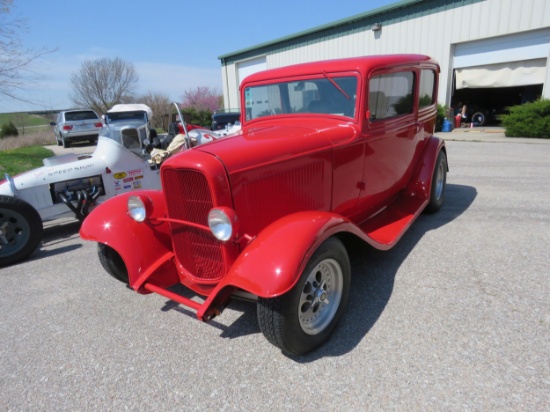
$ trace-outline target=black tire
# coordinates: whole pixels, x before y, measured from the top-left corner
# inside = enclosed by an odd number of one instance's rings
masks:
[[[56,142],[58,146],[61,146],[62,144],[62,142],[60,138],[56,135]]]
[[[268,341],[279,348],[284,352],[296,355],[301,355],[311,351],[321,345],[329,338],[343,314],[348,302],[350,283],[350,264],[347,252],[341,241],[334,237],[328,239],[318,248],[310,259],[302,275],[292,290],[281,296],[267,299],[259,298],[257,306],[257,311],[259,326]]]
[[[447,163],[447,158],[445,153],[442,149],[438,156],[432,178],[430,197],[429,202],[424,211],[428,213],[435,213],[440,209],[444,201],[446,188],[446,177],[448,168]]]
[[[112,248],[102,243],[98,243],[98,254],[100,262],[103,267],[109,275],[123,283],[128,284],[129,281],[127,269],[123,260],[119,254]]]
[[[65,148],[69,148],[70,146],[70,142],[63,137],[62,138],[62,146]]]
[[[475,112],[471,117],[471,121],[473,124],[473,125],[477,127],[485,125],[486,121],[486,115],[482,112]]]
[[[43,230],[43,226],[41,218],[37,211],[28,203],[20,199],[10,196],[0,195],[0,266],[6,266],[22,260],[28,257],[38,246],[42,239]]]

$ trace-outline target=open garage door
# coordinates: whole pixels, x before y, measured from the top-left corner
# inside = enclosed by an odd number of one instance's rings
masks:
[[[455,45],[453,60],[453,89],[451,105],[455,108],[466,104],[470,116],[469,122],[475,123],[472,116],[478,113],[477,119],[483,119],[482,124],[494,123],[498,122],[498,115],[506,112],[508,107],[535,100],[543,95],[545,84],[549,82],[548,56],[550,55],[550,29],[536,31],[492,38]],[[547,92],[550,88],[550,84],[545,86]]]
[[[547,59],[533,59],[533,60],[495,64],[462,68],[456,69],[455,77],[456,83],[456,89],[471,88],[490,88],[523,86],[543,84],[545,80],[547,67]]]

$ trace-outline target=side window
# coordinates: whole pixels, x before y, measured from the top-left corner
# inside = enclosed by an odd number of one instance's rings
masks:
[[[435,79],[435,75],[434,71],[430,70],[422,70],[421,73],[419,88],[419,108],[427,107],[434,103],[434,93]]]
[[[411,113],[413,109],[414,72],[400,72],[398,73],[384,74],[371,78],[369,82],[369,90],[368,103],[371,120],[377,120],[389,118]]]

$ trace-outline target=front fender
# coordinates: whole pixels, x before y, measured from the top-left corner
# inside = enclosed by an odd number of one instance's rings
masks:
[[[311,256],[321,243],[334,234],[341,232],[351,232],[361,237],[361,232],[354,224],[341,216],[332,213],[319,211],[307,211],[292,214],[284,217],[274,222],[264,229],[242,252],[234,263],[223,281],[214,289],[205,302],[203,309],[198,313],[199,319],[215,302],[217,296],[226,296],[222,289],[229,288],[238,288],[264,298],[272,298],[288,292],[297,282]]]
[[[155,277],[155,283],[161,286],[168,286],[177,282],[177,272],[173,264],[167,264],[173,257],[172,246],[168,223],[155,221],[137,222],[128,216],[127,209],[127,200],[129,196],[145,196],[149,198],[153,207],[149,214],[152,219],[165,216],[166,206],[164,198],[161,191],[153,190],[144,190],[119,195],[103,203],[94,209],[85,219],[80,230],[80,236],[84,239],[106,244],[115,250],[122,258],[126,266],[129,276],[129,285],[137,291],[152,272],[159,272]],[[162,271],[156,271],[163,265]]]

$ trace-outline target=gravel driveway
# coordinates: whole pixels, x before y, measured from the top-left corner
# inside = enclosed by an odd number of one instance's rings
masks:
[[[347,313],[333,337],[320,350],[301,358],[287,357],[266,341],[257,326],[254,304],[236,301],[211,323],[200,323],[188,310],[160,296],[136,294],[106,274],[99,264],[94,244],[79,239],[77,222],[69,220],[47,224],[43,245],[28,261],[0,270],[2,282],[0,336],[0,411],[77,411],[118,410],[146,411],[219,410],[237,411],[282,410],[441,410],[550,411],[550,144],[449,141],[449,171],[446,203],[437,215],[422,215],[393,251],[380,252],[362,246],[352,252],[352,291]]]

